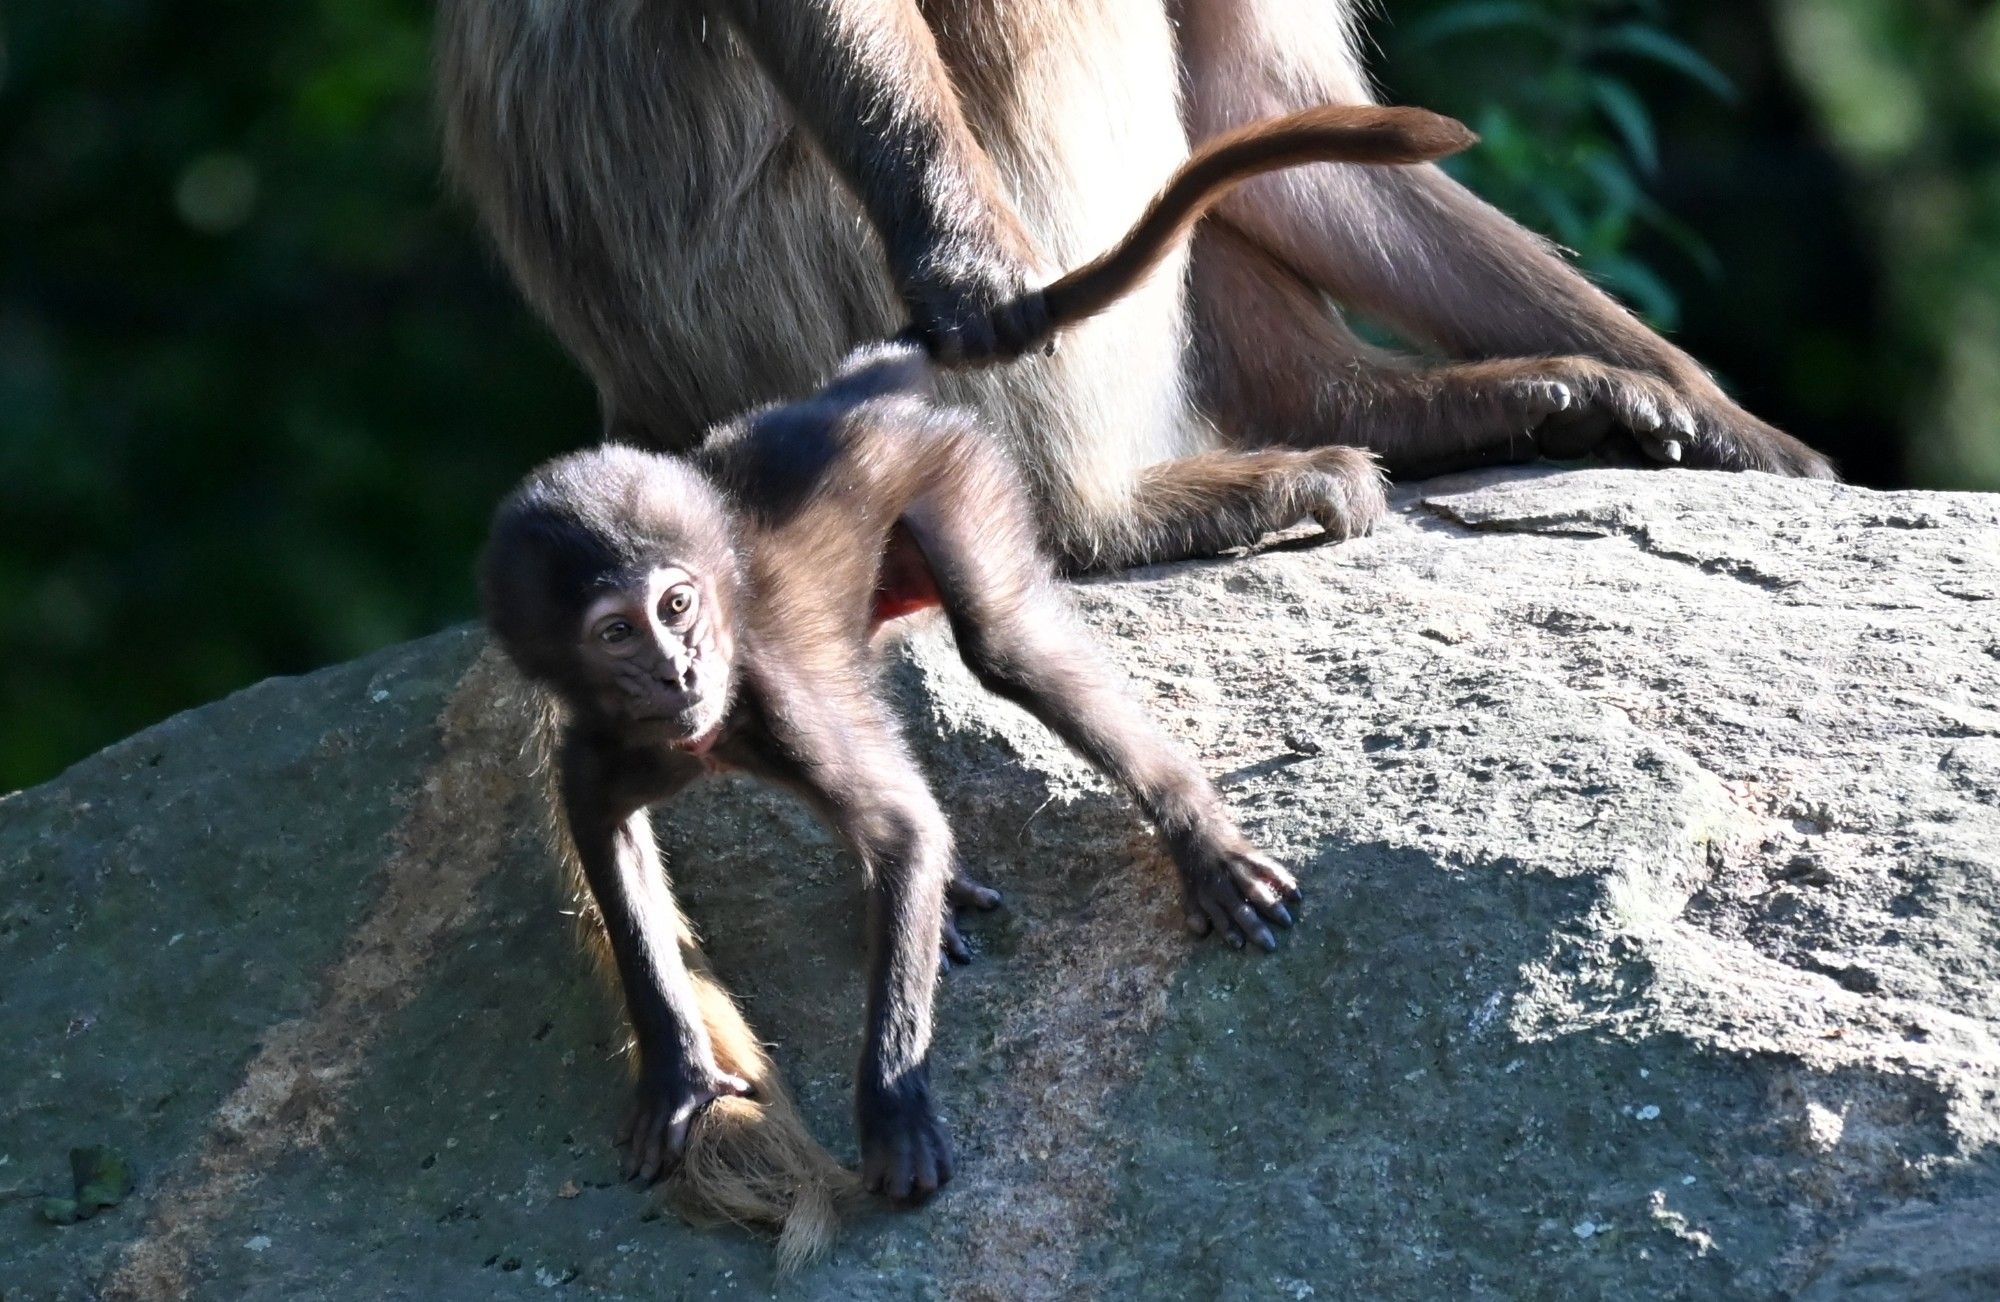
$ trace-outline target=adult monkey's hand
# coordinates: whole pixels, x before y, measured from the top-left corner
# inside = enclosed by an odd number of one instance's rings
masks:
[[[898,289],[910,312],[911,326],[939,365],[971,366],[1012,359],[1049,338],[1050,327],[1041,297],[1027,293],[1054,277],[1003,199],[980,230],[940,237],[906,260],[907,268],[898,268]]]
[[[1046,336],[1040,322],[1025,318],[1040,306],[1024,303],[1019,314],[1004,309],[1055,273],[1037,274],[1048,265],[1020,220],[990,158],[972,133],[929,27],[914,0],[841,0],[837,3],[774,4],[726,0],[725,7],[773,81],[858,197],[882,243],[897,292],[910,312],[912,326],[937,361],[951,366],[1012,358]]]

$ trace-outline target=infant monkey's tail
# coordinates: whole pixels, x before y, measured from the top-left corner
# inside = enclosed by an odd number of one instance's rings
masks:
[[[1453,155],[1475,144],[1479,137],[1457,120],[1416,107],[1322,106],[1254,123],[1204,143],[1175,174],[1127,236],[1106,253],[1038,291],[1049,335],[1094,316],[1136,287],[1201,218],[1239,184],[1262,174],[1305,164],[1338,162],[1377,165],[1413,165]]]

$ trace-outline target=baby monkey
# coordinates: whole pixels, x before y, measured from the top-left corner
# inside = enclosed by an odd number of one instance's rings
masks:
[[[993,906],[998,895],[957,874],[951,832],[879,688],[875,633],[887,619],[941,606],[965,663],[987,689],[1018,703],[1125,788],[1157,829],[1177,869],[1188,928],[1271,950],[1300,895],[1292,874],[1247,842],[1203,771],[1132,701],[1079,626],[1039,543],[1032,503],[1005,454],[962,413],[927,402],[935,367],[919,342],[908,338],[860,350],[816,396],[752,413],[716,430],[683,459],[607,445],[541,466],[499,507],[481,569],[487,622],[517,667],[561,698],[557,775],[568,831],[604,924],[637,1044],[637,1081],[625,1173],[651,1179],[672,1166],[702,1108],[749,1085],[718,1068],[678,944],[678,915],[659,863],[648,811],[708,770],[740,769],[797,793],[852,850],[865,869],[870,949],[865,1036],[855,1093],[864,1185],[898,1200],[924,1199],[952,1178],[951,1147],[933,1109],[926,1069],[939,950],[964,956],[949,906]],[[1458,124],[1422,111],[1368,107],[1312,110],[1225,137],[1191,158],[1124,241],[1104,257],[997,312],[991,327],[1008,352],[1033,348],[1129,291],[1228,187],[1261,171],[1313,161],[1416,162],[1456,151],[1472,139]],[[1191,553],[1313,518],[1350,521],[1357,484],[1381,491],[1364,453],[1336,448],[1241,453],[1232,515],[1188,536]]]

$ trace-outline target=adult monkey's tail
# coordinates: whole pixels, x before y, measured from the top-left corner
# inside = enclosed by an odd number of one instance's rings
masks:
[[[786,1274],[820,1256],[836,1238],[842,1209],[860,1198],[860,1182],[813,1137],[775,1066],[727,991],[718,984],[684,923],[680,927],[683,952],[718,1067],[749,1081],[755,1097],[723,1097],[710,1104],[692,1129],[680,1165],[668,1178],[667,1196],[690,1221],[725,1222],[777,1230],[778,1273]]]
[[[776,1232],[778,1272],[785,1275],[821,1255],[836,1239],[842,1210],[860,1199],[860,1183],[813,1136],[765,1048],[710,968],[693,933],[669,893],[673,924],[718,1068],[750,1082],[754,1097],[724,1097],[709,1103],[691,1129],[683,1155],[662,1186],[665,1197],[683,1217],[694,1223],[727,1223]],[[560,734],[559,705],[552,695],[523,681],[529,757],[538,774],[547,845],[559,861],[588,948],[607,983],[616,980],[609,944],[574,848],[555,785],[552,746]]]
[[[1133,290],[1215,205],[1240,183],[1264,174],[1306,164],[1414,165],[1457,154],[1477,142],[1478,136],[1457,120],[1420,108],[1330,104],[1256,122],[1203,143],[1177,171],[1124,238],[1110,250],[1043,287],[1001,305],[992,313],[994,333],[1014,346],[1004,354],[971,363],[983,365],[1046,345],[1056,334],[1099,313]],[[922,329],[912,325],[890,343],[903,346],[924,344]]]
[[[1479,137],[1457,120],[1416,107],[1322,106],[1255,123],[1206,141],[1174,175],[1131,230],[1115,247],[1037,292],[1050,335],[1097,314],[1137,286],[1198,221],[1240,183],[1266,173],[1311,163],[1412,165],[1450,156],[1470,147]]]

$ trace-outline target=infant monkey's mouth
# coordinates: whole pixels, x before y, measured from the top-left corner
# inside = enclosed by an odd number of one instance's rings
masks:
[[[673,742],[677,748],[698,757],[705,756],[720,738],[723,730],[722,723],[718,720],[704,732]]]
[[[650,730],[655,739],[676,748],[701,753],[713,745],[722,730],[722,718],[714,717],[701,700],[682,706],[635,711],[628,716],[634,724]]]

